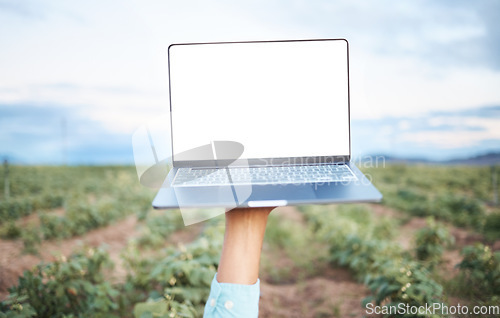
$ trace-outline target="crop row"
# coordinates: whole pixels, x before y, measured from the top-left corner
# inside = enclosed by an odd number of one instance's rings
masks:
[[[62,206],[64,201],[64,197],[62,194],[46,193],[41,194],[41,195],[10,199],[6,200],[0,201],[0,225],[10,221],[12,221],[22,217],[27,216],[36,211],[57,208]]]
[[[494,200],[494,192],[498,192],[498,184],[495,185],[493,175],[498,175],[500,171],[497,167],[492,168],[488,167],[474,166],[443,166],[388,164],[375,168],[366,168],[362,171],[369,175],[372,179],[376,186],[380,188],[384,194],[388,191],[393,192],[397,189],[419,189],[424,191],[429,194],[444,193],[452,193],[478,199],[483,202],[490,202]]]
[[[334,263],[347,267],[353,271],[361,281],[368,285],[373,295],[364,300],[364,304],[374,301],[376,305],[396,305],[400,303],[417,306],[439,302],[442,292],[442,286],[433,280],[424,266],[418,262],[412,260],[411,256],[403,251],[400,246],[388,239],[392,234],[390,229],[384,236],[378,228],[392,228],[386,226],[391,220],[375,220],[370,211],[362,207],[354,206],[344,207],[338,211],[326,211],[321,207],[314,206],[302,208],[308,220],[315,226],[322,237],[330,245],[330,260]]]
[[[492,240],[500,238],[500,211],[497,206],[487,210],[487,205],[494,204],[495,193],[498,198],[498,186],[493,184],[491,173],[498,174],[495,169],[479,167],[458,167],[404,166],[396,165],[373,169],[367,169],[367,173],[372,177],[374,182],[384,195],[382,203],[415,216],[432,216],[438,219],[450,222],[461,227],[469,227],[484,233]]]
[[[127,274],[125,282],[113,285],[106,279],[110,270],[105,266],[111,266],[107,253],[102,249],[88,248],[66,259],[62,257],[52,264],[41,265],[21,277],[19,285],[13,288],[9,299],[1,304],[0,317],[63,317],[85,317],[125,317],[133,313],[135,317],[201,317],[213,276],[216,270],[223,237],[223,225],[220,218],[208,221],[202,233],[191,245],[161,248],[159,237],[163,237],[163,244],[168,235],[182,226],[179,215],[172,213],[147,214],[143,227],[142,235],[130,242],[122,255]],[[437,225],[432,223],[416,237],[420,239],[415,249],[415,257],[391,241],[395,237],[397,225],[394,220],[374,218],[370,210],[357,206],[342,206],[332,211],[324,207],[308,207],[302,208],[316,240],[323,240],[329,245],[329,261],[349,267],[372,291],[372,295],[363,301],[387,305],[405,304],[418,306],[443,301],[443,287],[433,279],[428,265],[443,252],[438,248],[450,237]],[[486,304],[497,304],[500,288],[500,253],[494,253],[487,247],[479,245],[465,248],[462,253],[464,259],[458,266],[460,270],[460,280]],[[293,233],[280,229],[268,237],[278,244],[287,245],[289,240],[294,240]],[[169,230],[163,231],[156,224],[169,225]]]
[[[67,183],[69,177],[61,174],[59,168],[54,171],[47,166],[44,176],[59,187],[54,189],[58,194],[52,194],[43,191],[33,197],[23,197],[24,192],[5,201],[0,201],[0,213],[3,206],[8,214],[7,220],[0,228],[0,236],[12,239],[22,237],[26,251],[36,252],[38,244],[43,240],[62,239],[83,234],[90,230],[110,224],[128,215],[135,213],[140,216],[146,213],[151,209],[152,191],[144,188],[139,185],[134,171],[126,167],[117,168],[103,167],[67,167],[63,169],[78,182]],[[36,210],[37,217],[29,222],[14,221],[14,219],[30,214]],[[52,210],[58,207],[62,208],[57,211]]]
[[[316,230],[318,237],[328,243],[330,259],[332,263],[347,267],[363,282],[368,286],[372,294],[363,301],[364,306],[371,302],[377,305],[397,306],[401,304],[415,307],[445,302],[447,298],[443,285],[435,280],[433,270],[439,262],[445,246],[454,242],[446,229],[429,219],[429,226],[418,231],[414,240],[414,247],[408,251],[403,250],[397,243],[393,242],[395,225],[393,220],[376,218],[366,207],[354,206],[341,206],[335,210],[319,206],[309,206],[301,207],[308,221]],[[459,276],[454,279],[454,285],[470,291],[468,298],[480,304],[495,304],[500,298],[500,252],[493,253],[489,247],[480,244],[475,246],[468,246],[462,250],[462,261],[456,265],[460,272]],[[394,315],[393,317],[415,317],[411,315]],[[453,290],[456,295],[462,295]]]
[[[4,191],[5,182],[0,182],[0,224],[26,216],[32,213],[64,206],[68,200],[77,197],[95,198],[107,195],[113,195],[117,192],[126,192],[132,189],[142,191],[138,186],[137,178],[133,167],[40,167],[12,166],[10,170],[8,183],[9,191]],[[8,193],[8,197],[4,196]]]

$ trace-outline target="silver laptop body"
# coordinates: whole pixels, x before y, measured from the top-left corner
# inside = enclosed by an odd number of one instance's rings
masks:
[[[229,207],[251,207],[369,201],[379,201],[382,197],[380,193],[351,161],[349,75],[349,48],[346,39],[232,42],[174,44],[168,50],[169,70],[172,159],[173,166],[153,202],[154,208]]]

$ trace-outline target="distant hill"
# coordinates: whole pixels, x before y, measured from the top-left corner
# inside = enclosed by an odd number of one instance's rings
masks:
[[[472,157],[463,159],[454,159],[443,162],[446,164],[456,164],[477,165],[499,165],[500,163],[500,153],[487,153],[489,154],[485,154]]]
[[[466,158],[458,158],[447,160],[442,161],[432,160],[421,158],[409,158],[390,156],[384,156],[387,163],[415,164],[428,164],[451,165],[500,165],[500,152],[498,153],[489,153]]]

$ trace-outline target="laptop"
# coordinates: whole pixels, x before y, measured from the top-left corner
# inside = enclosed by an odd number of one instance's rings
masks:
[[[383,196],[351,161],[349,77],[349,45],[346,39],[317,39],[311,40],[262,41],[171,44],[168,50],[172,157],[172,167],[153,202],[154,208],[267,207],[291,205],[379,201]]]

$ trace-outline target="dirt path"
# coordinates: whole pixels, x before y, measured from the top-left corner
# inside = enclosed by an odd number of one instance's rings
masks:
[[[366,314],[361,304],[362,299],[368,295],[369,291],[364,285],[357,283],[346,269],[336,268],[331,268],[321,276],[313,277],[299,283],[287,285],[275,285],[264,282],[261,283],[260,317],[281,317],[285,318],[295,317],[299,318],[310,317],[361,317]]]
[[[295,318],[320,317],[361,317],[366,314],[361,305],[362,299],[369,295],[369,291],[364,285],[357,282],[347,269],[341,268],[335,268],[327,264],[320,264],[317,273],[310,277],[296,278],[292,282],[284,284],[273,283],[269,274],[263,272],[261,279],[261,297],[259,309],[259,317]],[[278,213],[282,217],[305,226],[304,215],[294,207],[280,207],[271,213]],[[281,269],[293,266],[293,262],[284,255],[277,255],[276,266]],[[298,277],[305,273],[291,273]],[[271,252],[263,250],[264,254]],[[317,251],[322,254],[325,251]]]
[[[261,285],[260,317],[277,317],[290,318],[295,317],[299,318],[310,317],[361,317],[366,314],[365,310],[361,306],[362,299],[369,295],[368,289],[363,285],[355,281],[347,269],[337,268],[329,268],[319,276],[306,279],[293,284],[278,285],[269,283],[264,281]]]

